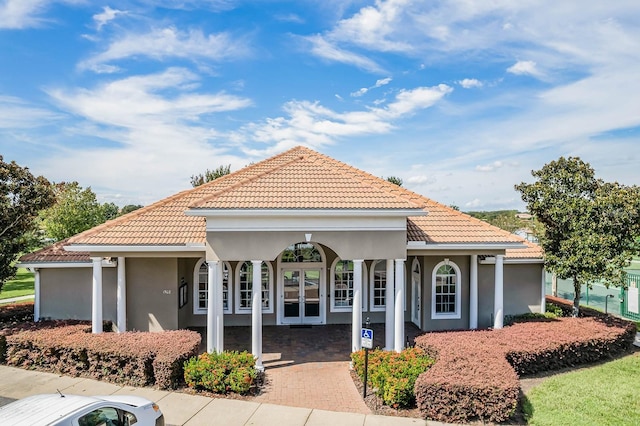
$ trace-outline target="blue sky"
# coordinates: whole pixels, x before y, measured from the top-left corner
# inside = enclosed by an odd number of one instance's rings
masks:
[[[91,186],[102,202],[147,204],[189,187],[190,175],[230,163],[233,170],[302,144],[379,176],[400,176],[407,188],[463,210],[523,209],[523,204],[512,185],[531,178],[530,172],[561,156],[579,156],[594,167],[599,178],[640,185],[638,149],[640,141],[640,3],[636,0],[597,1],[459,0],[319,1],[143,0],[0,0],[0,154],[55,182],[76,180],[84,187]]]

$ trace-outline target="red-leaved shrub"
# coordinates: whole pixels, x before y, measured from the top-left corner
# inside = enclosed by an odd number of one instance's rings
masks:
[[[77,376],[86,376],[97,379],[104,379],[133,386],[156,385],[162,388],[174,387],[179,384],[183,374],[182,366],[185,360],[197,353],[201,338],[197,332],[183,330],[160,332],[139,332],[91,334],[90,325],[86,324],[47,328],[47,323],[42,323],[43,329],[20,332],[6,337],[6,363],[13,366],[51,371]]]
[[[517,406],[519,393],[518,374],[522,375],[568,367],[611,357],[629,349],[635,335],[635,327],[633,323],[598,313],[598,317],[576,318],[561,318],[554,320],[518,323],[500,330],[429,333],[415,338],[416,345],[438,359],[433,367],[418,377],[415,387],[416,402],[425,417],[446,422],[464,422],[474,419],[498,422],[506,420],[513,414]]]

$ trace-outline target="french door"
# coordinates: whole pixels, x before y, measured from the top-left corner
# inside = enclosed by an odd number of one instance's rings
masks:
[[[288,268],[281,271],[280,290],[280,310],[279,319],[282,324],[319,324],[324,323],[325,311],[325,298],[323,272],[323,268]]]

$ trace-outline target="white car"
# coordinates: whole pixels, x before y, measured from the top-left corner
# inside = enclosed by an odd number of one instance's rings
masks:
[[[113,395],[109,396],[91,396],[67,395],[59,394],[44,394],[31,396],[11,403],[0,408],[0,425],[7,426],[132,426],[164,426],[164,417],[157,404],[142,397]]]

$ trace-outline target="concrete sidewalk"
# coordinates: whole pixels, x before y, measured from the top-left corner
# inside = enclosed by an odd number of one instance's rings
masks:
[[[11,298],[1,299],[0,300],[0,304],[7,304],[12,303],[29,300],[34,299],[35,295],[26,295],[24,296],[20,296]]]
[[[395,426],[405,426],[414,425],[429,426],[444,425],[442,423],[411,418],[392,417],[366,414],[336,412],[323,410],[284,406],[271,404],[220,398],[211,398],[203,396],[145,388],[137,388],[82,378],[75,378],[49,373],[30,371],[0,365],[0,400],[6,404],[12,399],[18,399],[35,394],[60,392],[69,394],[90,395],[138,395],[154,401],[159,405],[164,415],[167,426],[172,425],[198,426],[211,425],[233,425],[315,426],[327,425],[338,426],[349,425],[372,426],[384,425]]]

